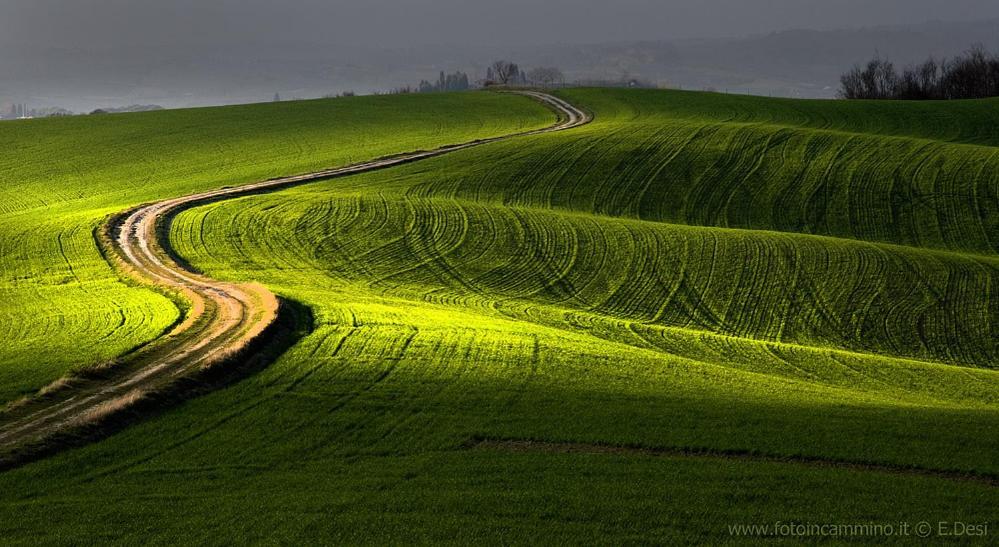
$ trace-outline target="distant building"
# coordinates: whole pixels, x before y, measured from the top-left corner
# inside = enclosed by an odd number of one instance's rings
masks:
[[[0,120],[31,119],[73,115],[73,112],[63,108],[54,106],[50,107],[30,108],[25,103],[4,103],[0,105]]]
[[[32,117],[32,111],[28,109],[27,105],[20,103],[14,103],[7,105],[0,111],[0,119],[24,119]]]

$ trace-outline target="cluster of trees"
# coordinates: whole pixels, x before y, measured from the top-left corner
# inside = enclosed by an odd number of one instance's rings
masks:
[[[522,69],[515,63],[504,60],[498,60],[488,67],[485,80],[485,85],[516,85],[526,83],[527,76]]]
[[[564,85],[565,78],[562,72],[556,67],[538,67],[526,72],[515,63],[504,60],[499,60],[492,63],[487,69],[485,85],[539,85],[543,86]]]
[[[462,91],[470,89],[474,86],[509,85],[529,85],[550,87],[565,84],[565,78],[560,69],[553,67],[537,67],[525,72],[518,64],[504,60],[500,60],[492,63],[487,69],[484,81],[473,82],[466,73],[459,71],[448,73],[441,71],[436,81],[422,80],[417,87],[410,86],[398,87],[391,90],[389,94],[423,93],[449,91]]]
[[[338,93],[333,93],[327,94],[322,98],[338,98],[353,97],[357,94],[352,90],[343,91]]]
[[[981,46],[976,46],[960,56],[938,62],[932,58],[921,64],[907,67],[900,74],[892,62],[876,57],[863,67],[857,66],[841,77],[841,97],[848,99],[942,100],[947,99],[973,99],[999,96],[999,55],[989,53]]]
[[[422,80],[419,85],[417,91],[422,93],[431,92],[454,91],[462,91],[470,89],[470,82],[468,76],[464,72],[458,71],[450,74],[446,74],[441,70],[437,81],[432,83],[426,80]]]

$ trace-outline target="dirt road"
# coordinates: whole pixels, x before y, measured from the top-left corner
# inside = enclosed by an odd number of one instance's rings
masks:
[[[520,136],[565,130],[587,124],[592,117],[557,97],[537,91],[512,91],[543,103],[559,114],[559,122],[548,128],[389,157],[355,165],[206,192],[147,204],[117,216],[107,227],[102,245],[109,259],[133,279],[175,295],[186,304],[182,320],[160,338],[119,363],[60,380],[37,395],[11,406],[0,414],[0,467],[8,467],[106,433],[100,428],[112,418],[141,407],[140,403],[182,386],[182,380],[195,378],[213,367],[246,359],[261,342],[274,335],[282,306],[275,295],[261,285],[224,283],[194,272],[170,253],[167,241],[170,220],[180,212],[205,203],[284,188],[288,186],[386,168]]]

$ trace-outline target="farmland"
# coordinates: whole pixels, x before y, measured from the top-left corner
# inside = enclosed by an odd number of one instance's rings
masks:
[[[550,123],[551,113],[528,101],[494,95],[474,95],[461,99],[459,108],[437,97],[374,98],[314,101],[99,117],[28,121],[5,124],[0,132],[0,144],[7,152],[0,161],[3,195],[0,212],[0,332],[6,344],[0,346],[0,401],[6,402],[36,390],[71,370],[104,363],[156,337],[179,317],[175,306],[165,297],[146,289],[124,285],[97,250],[93,230],[106,216],[147,201],[353,163],[378,157],[540,127]]]
[[[135,541],[368,541],[727,541],[727,525],[740,523],[995,520],[999,471],[999,340],[999,122],[995,100],[941,104],[790,101],[699,93],[581,89],[561,91],[559,96],[595,114],[594,122],[571,131],[514,138],[386,170],[213,203],[182,212],[171,225],[170,243],[191,266],[218,280],[258,282],[313,311],[310,333],[269,367],[229,388],[192,400],[105,440],[0,475],[0,533],[16,541],[66,542],[81,537]],[[232,123],[250,140],[222,153],[187,146],[185,134],[204,122],[178,119],[172,142],[181,149],[155,161],[158,184],[126,185],[141,170],[127,157],[100,177],[120,190],[73,200],[86,165],[58,184],[24,183],[5,215],[4,237],[13,252],[25,252],[27,219],[47,219],[34,235],[42,249],[72,225],[77,254],[51,251],[3,266],[10,293],[25,300],[5,313],[4,329],[29,331],[39,302],[73,302],[76,292],[97,291],[59,321],[66,359],[42,372],[27,333],[3,350],[7,394],[22,392],[87,359],[104,358],[155,335],[178,314],[164,297],[119,283],[87,238],[103,215],[141,201],[550,124],[552,116],[523,98],[463,93],[416,110],[402,97],[251,107]],[[310,107],[356,112],[356,127],[301,121],[309,131],[269,115],[267,132],[250,110]],[[130,329],[86,318],[112,314],[105,294],[112,294]],[[406,112],[404,140],[388,127],[391,107]],[[455,126],[442,130],[431,123],[459,103]],[[323,140],[331,130],[352,145]],[[110,330],[118,347],[100,340]]]

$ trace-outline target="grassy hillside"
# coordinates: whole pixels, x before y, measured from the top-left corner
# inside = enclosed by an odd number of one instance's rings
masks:
[[[996,256],[999,246],[999,156],[995,147],[999,140],[995,115],[999,100],[981,102],[881,104],[867,102],[793,101],[698,93],[633,91],[629,101],[614,93],[580,90],[567,95],[604,113],[594,124],[575,132],[533,141],[532,146],[492,146],[479,162],[437,171],[409,193],[420,196],[469,198],[507,204],[561,209],[669,223],[815,234]],[[481,167],[503,159],[505,177],[495,177],[493,168]],[[980,114],[976,119],[971,113],[976,106]]]
[[[0,181],[0,339],[0,403],[33,391],[73,368],[108,360],[157,336],[178,317],[171,302],[151,291],[122,285],[95,248],[92,230],[107,215],[147,201],[223,186],[348,164],[385,155],[434,147],[549,125],[553,116],[542,107],[523,98],[488,94],[446,96],[372,97],[13,122],[0,125]]]
[[[806,102],[661,91],[571,90],[564,97],[596,114],[594,124],[565,133],[515,139],[367,175],[346,178],[201,207],[182,214],[173,225],[172,244],[194,265],[217,278],[258,281],[314,310],[314,330],[268,369],[230,388],[199,399],[102,442],[0,476],[0,511],[13,517],[0,530],[6,538],[63,541],[79,536],[121,540],[260,541],[572,541],[728,541],[730,524],[788,522],[994,521],[999,489],[983,480],[955,480],[952,474],[999,477],[999,358],[995,332],[999,314],[999,185],[995,102],[912,104]]]

